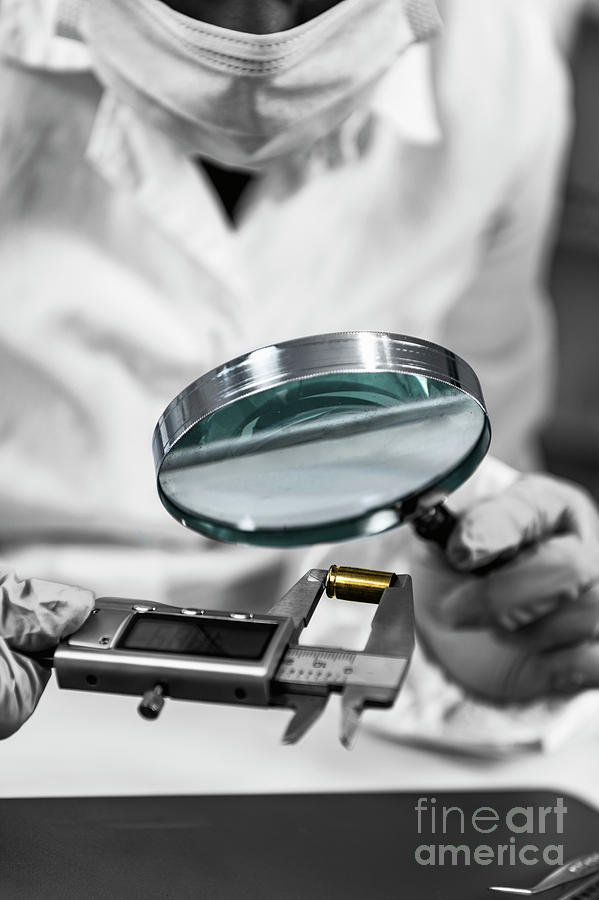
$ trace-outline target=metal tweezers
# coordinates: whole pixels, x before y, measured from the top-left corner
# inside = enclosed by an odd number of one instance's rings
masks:
[[[599,900],[599,851],[583,855],[569,861],[545,877],[531,888],[491,887],[490,890],[514,896],[534,896],[563,887],[563,892],[556,896],[554,900]]]
[[[559,897],[555,900],[599,900],[599,875],[595,874],[583,880],[568,886],[563,893],[559,894]]]
[[[583,880],[581,879],[574,883],[567,885],[562,892],[554,897],[552,896],[552,900],[599,900],[599,875],[595,874]],[[503,888],[503,892],[508,895],[515,896],[535,896],[540,893],[533,889],[529,890],[519,889],[519,890]]]

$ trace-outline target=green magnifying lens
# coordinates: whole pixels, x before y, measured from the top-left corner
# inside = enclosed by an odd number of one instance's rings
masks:
[[[164,506],[182,525],[215,539],[257,545],[287,547],[352,539],[387,531],[439,502],[472,474],[486,454],[490,441],[490,423],[477,377],[466,361],[439,345],[406,336],[374,332],[351,332],[312,336],[257,349],[220,366],[194,381],[169,404],[155,428],[153,446],[159,496]]]

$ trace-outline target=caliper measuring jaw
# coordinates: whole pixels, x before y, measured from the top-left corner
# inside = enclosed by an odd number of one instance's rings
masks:
[[[314,569],[305,574],[268,612],[272,615],[291,618],[294,628],[289,646],[276,672],[271,685],[270,705],[290,708],[296,711],[284,734],[283,743],[295,744],[310,728],[323,712],[331,692],[341,692],[340,741],[348,750],[353,746],[363,710],[370,707],[388,708],[395,702],[408,669],[414,646],[414,618],[411,576],[370,570],[332,566],[329,570]],[[297,644],[302,631],[308,624],[324,591],[331,598],[377,604],[366,646],[361,652],[328,647],[314,647]]]

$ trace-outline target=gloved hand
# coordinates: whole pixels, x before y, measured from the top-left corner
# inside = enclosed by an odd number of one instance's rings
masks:
[[[62,638],[77,630],[87,617],[93,605],[93,593],[80,588],[62,585],[36,579],[18,580],[12,572],[0,568],[0,738],[5,738],[17,731],[33,712],[51,674],[24,654],[35,653],[55,647]]]
[[[521,477],[500,496],[473,504],[461,517],[444,552],[423,542],[418,548],[412,572],[414,582],[417,626],[425,650],[449,676],[476,696],[498,702],[526,701],[549,695],[571,693],[587,687],[599,687],[599,516],[592,501],[580,488],[547,476],[533,475]],[[488,574],[472,574],[473,570],[506,553],[516,554],[513,559]]]

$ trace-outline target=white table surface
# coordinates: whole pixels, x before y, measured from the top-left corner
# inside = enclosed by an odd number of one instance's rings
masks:
[[[60,691],[52,679],[33,718],[15,736],[0,743],[0,797],[54,796],[370,791],[407,790],[433,794],[435,790],[522,788],[545,788],[575,795],[599,808],[599,723],[550,754],[533,754],[498,762],[475,760],[404,747],[363,730],[353,751],[345,751],[337,741],[338,701],[333,697],[325,714],[298,746],[284,747],[279,742],[290,714],[286,712],[168,701],[159,720],[150,723],[138,717],[135,698]]]

